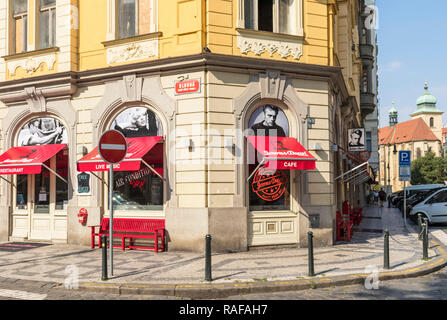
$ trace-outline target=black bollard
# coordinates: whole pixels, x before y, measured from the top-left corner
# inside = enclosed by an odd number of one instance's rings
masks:
[[[423,236],[423,260],[427,260],[429,259],[428,256],[428,219],[424,217],[424,221],[423,226],[424,228],[422,236]]]
[[[211,240],[212,238],[210,234],[207,234],[205,237],[205,281],[212,281],[211,268]]]
[[[421,235],[422,229],[422,217],[420,213],[418,215],[418,240],[422,240],[422,233]]]
[[[102,256],[102,275],[101,280],[104,281],[108,280],[107,267],[107,236],[105,235],[104,234],[101,238]]]
[[[313,232],[309,231],[308,234],[308,264],[309,270],[308,275],[311,277],[315,276],[314,267],[313,247]]]
[[[389,231],[387,230],[385,230],[384,241],[384,269],[390,269],[389,249]]]

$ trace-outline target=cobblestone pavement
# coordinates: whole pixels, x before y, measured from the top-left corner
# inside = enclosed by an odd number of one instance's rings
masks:
[[[364,285],[357,285],[337,287],[324,288],[290,292],[285,292],[258,294],[251,294],[240,296],[231,296],[225,299],[232,300],[447,300],[447,270],[444,269],[435,273],[423,277],[382,281],[380,280],[378,289],[366,289]]]
[[[364,273],[367,266],[376,266],[380,269],[383,265],[383,230],[388,229],[392,237],[390,241],[390,255],[392,271],[397,271],[422,265],[422,246],[414,229],[404,229],[401,215],[397,213],[397,209],[370,207],[364,209],[364,217],[360,226],[355,227],[353,239],[350,243],[341,242],[334,246],[314,249],[316,276],[323,277]],[[83,246],[56,244],[15,252],[0,251],[0,277],[18,279],[57,282],[64,282],[71,270],[76,269],[80,282],[101,282],[101,249],[93,249]],[[212,255],[212,267],[213,283],[228,283],[253,281],[294,280],[308,276],[308,255],[307,248],[284,248],[282,249],[265,249],[234,253],[216,253]],[[110,277],[108,283],[151,283],[174,284],[204,283],[204,255],[199,253],[169,251],[156,254],[151,251],[114,249],[114,277]],[[431,259],[439,255],[434,250],[429,251]]]

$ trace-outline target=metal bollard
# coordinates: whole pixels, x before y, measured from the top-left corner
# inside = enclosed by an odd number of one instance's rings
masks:
[[[418,215],[418,240],[422,240],[422,217],[420,213]]]
[[[207,234],[205,237],[205,281],[212,281],[211,268],[211,240],[212,238],[210,234]]]
[[[314,267],[313,247],[313,232],[309,231],[308,234],[308,265],[309,269],[308,276],[312,277],[315,276]]]
[[[107,267],[107,236],[105,235],[104,234],[101,238],[102,256],[102,275],[101,280],[104,281],[108,280]]]
[[[427,260],[429,259],[428,256],[428,219],[426,218],[424,218],[424,222],[423,224],[424,228],[423,235],[423,260]]]
[[[384,241],[384,269],[390,269],[389,249],[389,231],[387,230],[385,230]]]

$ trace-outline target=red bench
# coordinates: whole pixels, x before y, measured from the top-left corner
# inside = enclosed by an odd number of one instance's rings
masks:
[[[130,239],[127,248],[132,249],[151,249],[158,253],[159,247],[159,238],[161,241],[161,245],[160,250],[165,251],[165,219],[139,219],[113,218],[113,237],[121,238],[121,245],[114,245],[114,247],[121,247],[124,252],[126,245],[126,239]],[[95,236],[99,238],[98,248],[101,246],[101,236],[104,235],[109,236],[109,218],[102,218],[100,226],[91,226],[91,247],[95,248]],[[142,246],[133,246],[133,239],[154,239],[154,247]],[[98,232],[95,230],[99,227]]]

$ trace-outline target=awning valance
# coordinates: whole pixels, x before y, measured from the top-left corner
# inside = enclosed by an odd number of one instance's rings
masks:
[[[17,174],[40,174],[43,166],[47,167],[44,163],[68,145],[64,144],[52,144],[50,145],[43,145],[29,146],[15,147],[11,148],[0,156],[0,175]]]
[[[148,137],[126,138],[128,145],[127,153],[126,156],[122,162],[113,166],[113,171],[136,171],[140,169],[141,163],[143,163],[151,168],[143,158],[144,156],[146,160],[148,160],[147,153],[153,149],[162,138],[161,136],[152,136]],[[109,164],[103,161],[98,151],[98,147],[97,147],[77,162],[77,170],[81,172],[109,171],[110,167]],[[153,152],[155,153],[150,155],[150,163],[163,163],[163,152]],[[152,170],[156,171],[158,175],[162,175],[162,168],[156,168]]]
[[[295,138],[287,137],[278,137],[256,136],[248,136],[247,139],[261,155],[263,158],[262,162],[264,163],[266,168],[277,169],[308,170],[314,170],[316,167],[316,160]]]

